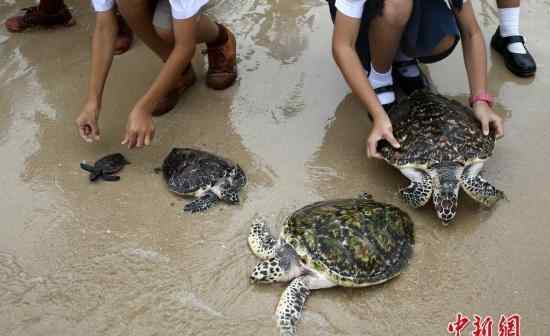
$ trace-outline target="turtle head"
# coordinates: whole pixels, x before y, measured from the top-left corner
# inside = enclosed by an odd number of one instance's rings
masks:
[[[464,167],[457,164],[449,164],[445,165],[439,165],[430,171],[433,182],[433,198],[434,206],[438,216],[442,221],[442,225],[448,225],[454,218],[456,214],[458,203],[459,183],[459,179],[462,174]]]
[[[250,278],[252,282],[267,283],[280,282],[285,281],[284,276],[285,271],[282,267],[281,263],[281,259],[277,257],[273,257],[262,261],[257,264],[254,269]]]

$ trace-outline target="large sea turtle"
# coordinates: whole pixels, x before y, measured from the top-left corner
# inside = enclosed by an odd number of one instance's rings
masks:
[[[400,170],[411,182],[409,186],[401,189],[400,193],[405,202],[414,208],[424,206],[433,195],[433,202],[439,218],[446,224],[454,218],[457,210],[459,187],[463,189],[469,196],[488,207],[493,205],[504,196],[503,192],[497,189],[479,175],[484,163],[492,154],[495,142],[495,137],[493,131],[487,136],[483,135],[479,121],[474,116],[472,110],[455,101],[426,90],[420,90],[405,98],[390,111],[394,134],[402,147],[396,149],[385,141],[379,142],[379,149],[386,162]]]
[[[303,207],[292,214],[285,222],[279,239],[275,240],[269,232],[264,221],[258,218],[253,222],[248,238],[249,245],[254,254],[263,260],[257,264],[251,276],[251,281],[267,283],[278,282],[290,282],[280,299],[276,312],[281,335],[290,336],[295,334],[296,324],[300,318],[305,301],[311,290],[337,286],[352,287],[363,287],[383,283],[397,276],[406,265],[411,255],[414,242],[413,223],[408,215],[400,209],[390,205],[374,201],[369,195],[364,194],[358,198],[322,201]]]
[[[123,167],[129,163],[123,155],[119,153],[115,153],[103,157],[96,161],[93,166],[83,161],[80,164],[81,169],[89,172],[89,180],[93,182],[101,178],[102,180],[109,181],[116,181],[120,180],[120,177],[114,174],[120,171]]]
[[[169,190],[177,194],[197,197],[198,198],[184,206],[184,210],[192,213],[207,210],[220,199],[230,204],[235,204],[239,203],[239,192],[246,183],[246,177],[244,172],[239,165],[235,164],[229,160],[207,152],[195,149],[187,148],[173,148],[164,161],[161,170],[168,186]]]

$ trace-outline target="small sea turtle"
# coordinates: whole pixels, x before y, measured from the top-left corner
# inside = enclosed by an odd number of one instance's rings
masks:
[[[475,200],[488,207],[493,205],[504,196],[503,192],[497,189],[479,175],[484,163],[492,154],[495,142],[495,137],[493,131],[487,136],[483,135],[479,121],[473,116],[473,111],[458,102],[428,91],[417,91],[396,105],[390,112],[395,136],[402,148],[396,149],[385,141],[379,142],[379,150],[386,161],[401,171],[411,182],[409,186],[400,190],[400,196],[412,207],[420,207],[426,204],[433,195],[433,202],[438,215],[445,225],[453,219],[457,211],[459,187]]]
[[[118,172],[126,165],[130,163],[126,159],[122,154],[118,153],[115,154],[111,154],[104,157],[95,162],[93,166],[88,164],[84,161],[80,163],[80,168],[89,172],[89,181],[95,181],[100,178],[106,181],[116,181],[120,180],[120,177],[114,174]]]
[[[187,148],[174,148],[165,159],[161,168],[164,178],[168,185],[169,190],[179,195],[185,195],[197,197],[197,199],[185,205],[184,210],[192,213],[207,210],[220,199],[230,204],[235,204],[239,203],[239,192],[246,183],[246,177],[244,172],[239,165],[235,164],[231,161],[207,152],[199,150]]]
[[[293,213],[284,224],[279,240],[275,240],[269,232],[264,221],[257,218],[253,223],[248,238],[249,245],[253,253],[263,260],[257,264],[251,276],[251,281],[267,283],[278,282],[291,282],[280,298],[276,313],[281,335],[290,336],[295,334],[296,324],[300,318],[305,301],[311,290],[337,286],[352,287],[363,287],[383,283],[399,275],[411,256],[414,242],[413,222],[405,212],[393,206],[375,201],[365,193],[358,198],[323,201],[306,206]]]

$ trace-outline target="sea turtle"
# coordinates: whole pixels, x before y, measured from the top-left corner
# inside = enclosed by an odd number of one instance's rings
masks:
[[[291,281],[289,285],[283,293],[276,310],[276,315],[281,335],[290,336],[295,334],[296,324],[300,318],[305,301],[311,290],[337,286],[352,287],[363,287],[383,283],[399,275],[411,256],[414,242],[413,222],[405,212],[396,207],[374,201],[367,193],[355,198],[324,201],[311,204],[296,211],[285,222],[279,239],[275,240],[270,234],[265,222],[261,219],[254,220],[248,238],[248,243],[253,253],[262,260],[255,267],[251,277],[252,282],[270,283]]]
[[[396,149],[385,141],[379,142],[379,149],[386,162],[398,169],[411,181],[410,185],[400,190],[401,197],[411,206],[416,208],[425,205],[433,194],[433,202],[437,213],[443,224],[448,224],[454,217],[457,210],[459,186],[471,197],[487,207],[494,205],[498,200],[504,197],[504,193],[493,186],[479,175],[484,163],[492,154],[495,142],[495,138],[493,130],[488,136],[483,135],[479,121],[475,118],[472,110],[453,100],[448,99],[441,95],[425,90],[419,90],[403,100],[390,110],[390,117],[392,121],[394,134],[402,147]]]
[[[207,210],[220,199],[230,204],[235,204],[239,203],[239,192],[246,183],[246,177],[244,172],[239,165],[235,164],[229,160],[207,152],[195,149],[187,148],[174,148],[165,159],[161,168],[164,178],[167,183],[169,190],[179,195],[185,195],[197,197],[198,198],[184,206],[184,210],[192,213]]]
[[[119,153],[114,153],[101,158],[92,166],[83,161],[80,164],[81,169],[85,170],[89,172],[89,180],[93,182],[100,178],[106,181],[116,181],[120,180],[120,177],[114,174],[118,172],[126,165],[130,163],[126,159],[123,155]]]

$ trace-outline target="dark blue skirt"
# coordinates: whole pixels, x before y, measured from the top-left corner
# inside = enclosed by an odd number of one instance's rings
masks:
[[[451,54],[460,39],[460,33],[454,13],[443,0],[413,0],[413,7],[411,15],[403,33],[401,44],[402,50],[415,50],[415,54],[421,63],[433,63],[441,60]],[[356,49],[360,59],[367,72],[370,68],[370,57],[368,35],[369,22],[373,19],[372,6],[369,14],[369,3],[378,0],[367,0],[361,21],[361,25],[356,44]],[[455,37],[455,43],[450,49],[439,55],[434,55],[434,50],[446,36],[451,36]],[[335,0],[328,0],[331,15],[333,22],[336,14]]]

